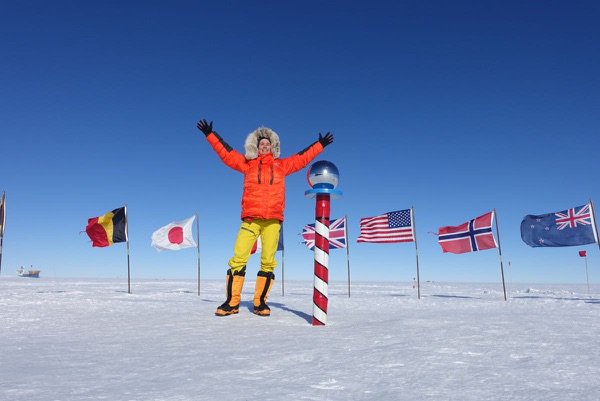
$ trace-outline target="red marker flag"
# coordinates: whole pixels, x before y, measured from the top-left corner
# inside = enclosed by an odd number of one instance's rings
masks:
[[[192,226],[195,219],[195,215],[185,220],[171,223],[156,230],[152,235],[152,241],[151,245],[159,251],[164,250],[178,250],[197,246],[192,233]]]

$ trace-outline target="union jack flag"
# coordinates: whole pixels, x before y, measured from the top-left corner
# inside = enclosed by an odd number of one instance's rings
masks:
[[[329,249],[335,249],[346,248],[347,244],[346,227],[346,217],[341,218],[330,221],[329,232]],[[303,238],[303,242],[307,247],[308,249],[313,250],[315,245],[315,223],[311,224],[305,225],[301,234]]]
[[[572,208],[562,212],[555,212],[556,219],[557,229],[562,230],[567,227],[572,228],[577,228],[577,224],[584,225],[591,225],[591,217],[590,204],[586,204],[586,205],[577,210],[577,208]]]

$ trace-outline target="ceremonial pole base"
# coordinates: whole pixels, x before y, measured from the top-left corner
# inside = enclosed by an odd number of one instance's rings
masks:
[[[330,194],[321,193],[316,195],[315,222],[315,237],[314,260],[314,279],[313,302],[313,313],[312,326],[321,326],[326,324],[327,320],[328,292],[328,268],[329,246],[329,231],[330,209]]]

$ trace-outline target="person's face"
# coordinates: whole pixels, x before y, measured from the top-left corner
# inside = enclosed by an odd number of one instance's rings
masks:
[[[264,138],[262,139],[261,139],[258,145],[258,151],[259,155],[261,155],[266,154],[271,152],[271,144],[269,140]]]

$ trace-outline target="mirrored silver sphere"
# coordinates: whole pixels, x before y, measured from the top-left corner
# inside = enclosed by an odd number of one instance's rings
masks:
[[[336,166],[331,162],[322,160],[324,161],[318,161],[312,164],[308,170],[307,177],[309,184],[312,188],[326,188],[333,189],[337,187],[339,179],[339,172]]]

